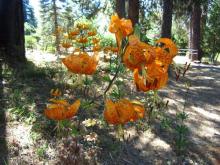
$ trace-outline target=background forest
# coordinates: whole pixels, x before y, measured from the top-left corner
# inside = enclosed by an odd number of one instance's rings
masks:
[[[25,16],[25,30],[26,48],[39,49],[50,52],[58,51],[58,45],[60,44],[59,37],[54,36],[55,29],[59,27],[64,27],[66,32],[72,27],[74,23],[80,20],[87,19],[91,20],[98,28],[98,32],[102,38],[102,43],[113,41],[113,37],[107,33],[108,26],[110,19],[110,17],[115,11],[116,6],[121,14],[121,17],[134,17],[135,21],[139,25],[142,39],[150,43],[160,36],[171,37],[176,42],[178,47],[182,49],[199,49],[198,57],[199,61],[203,57],[207,57],[212,62],[216,61],[220,50],[215,45],[219,44],[219,38],[217,37],[220,31],[219,26],[219,0],[187,1],[178,0],[170,1],[159,1],[155,0],[149,1],[135,1],[129,3],[137,3],[136,8],[134,4],[128,10],[124,9],[129,7],[127,0],[115,3],[117,1],[79,1],[69,0],[63,1],[55,0],[57,1],[41,0],[40,3],[40,17],[37,25],[37,21],[33,13],[33,7],[31,7],[28,0],[24,1],[25,6],[24,10]]]

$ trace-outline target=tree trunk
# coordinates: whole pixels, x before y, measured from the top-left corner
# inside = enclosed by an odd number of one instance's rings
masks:
[[[128,3],[128,18],[131,19],[133,26],[136,26],[134,25],[139,23],[139,4],[140,6],[139,0],[129,0]]]
[[[60,53],[60,47],[59,46],[60,42],[58,30],[58,22],[57,9],[56,0],[51,1],[53,2],[53,7],[54,21],[55,36],[55,43],[56,51],[59,55]]]
[[[173,0],[163,0],[163,15],[162,22],[161,37],[166,38],[171,38],[172,21],[172,17],[173,5]]]
[[[126,17],[125,12],[125,0],[116,0],[116,12],[120,18],[125,18]]]
[[[24,22],[23,9],[23,5],[22,0],[9,0],[5,1],[0,1],[0,18],[1,22],[0,31],[0,51],[2,52],[0,58],[3,58],[4,61],[12,65],[16,66],[17,61],[18,62],[25,62],[26,60],[25,56],[24,35]]]
[[[201,55],[201,50],[200,45],[201,33],[200,35],[201,31],[201,8],[200,3],[194,3],[193,6],[191,18],[191,26],[192,36],[191,41],[192,39],[191,44],[192,42],[191,48],[197,50],[198,50],[198,55],[193,55],[192,59],[190,60],[201,60],[202,56]]]
[[[200,28],[201,26],[200,35],[200,43],[201,41],[200,45],[202,45],[204,39],[204,35],[203,34],[205,33],[207,21],[208,15],[208,8],[209,10],[208,6],[210,2],[210,0],[206,0],[203,4],[203,11],[201,11],[201,23],[199,24],[201,24]],[[201,58],[198,59],[201,60],[201,59],[203,55],[203,53],[204,53],[202,48],[200,48],[201,52],[200,50],[200,56]]]
[[[191,22],[192,18],[192,15],[190,15],[190,20],[188,26],[188,48],[192,49],[192,35],[193,37],[192,28],[192,20]],[[188,58],[191,59],[192,59],[192,55],[193,57],[191,50],[188,55]]]
[[[6,112],[4,108],[5,108],[4,91],[3,86],[4,88],[3,81],[3,64],[1,58],[0,61],[0,106],[1,104],[0,111],[0,133],[1,137],[0,142],[0,146],[1,150],[0,155],[0,164],[8,164],[8,150],[6,136],[7,135],[6,132],[6,116],[5,112]],[[1,55],[1,50],[0,53]]]

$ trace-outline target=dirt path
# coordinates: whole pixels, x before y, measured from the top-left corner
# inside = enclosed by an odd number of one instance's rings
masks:
[[[170,78],[168,86],[160,91],[160,96],[162,96],[164,100],[169,100],[169,109],[167,114],[173,119],[176,113],[182,111],[185,101],[185,95],[186,97],[185,111],[189,116],[185,124],[189,127],[188,142],[188,147],[187,152],[184,157],[176,155],[174,141],[175,135],[172,131],[160,129],[160,124],[154,123],[153,129],[150,129],[138,135],[134,135],[133,143],[130,147],[132,154],[127,154],[127,160],[132,164],[144,165],[147,164],[187,164],[196,164],[205,165],[207,164],[220,165],[220,67],[195,64],[193,64],[189,72],[188,70],[186,77],[183,81],[181,80],[177,83]],[[191,82],[191,86],[187,95],[186,96],[185,81]],[[183,65],[186,62],[180,61]]]
[[[187,114],[188,112],[189,118],[187,124],[190,130],[190,141],[192,142],[190,147],[191,157],[198,157],[195,159],[202,159],[207,160],[208,163],[216,164],[220,164],[220,67],[216,66],[202,65],[194,64],[191,69],[186,76],[191,85],[189,92],[187,96],[186,109]],[[185,85],[181,83],[175,83],[175,84],[171,82],[168,87],[169,91],[164,91],[164,95],[170,98],[171,105],[171,109],[177,111],[182,109],[184,102],[184,97],[185,91],[183,87]]]

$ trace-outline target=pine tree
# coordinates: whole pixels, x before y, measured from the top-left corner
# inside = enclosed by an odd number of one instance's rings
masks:
[[[58,0],[44,0],[40,0],[41,10],[41,17],[42,25],[41,23],[42,31],[42,35],[50,37],[48,36],[55,34],[55,39],[54,43],[56,48],[56,51],[59,55],[60,53],[59,45],[60,43],[59,35],[57,32],[58,26],[59,28],[60,20],[60,15],[59,17],[60,12],[60,8],[57,4]],[[46,40],[48,39],[47,37]],[[60,1],[62,0],[59,0]]]
[[[29,0],[23,0],[24,17],[24,22],[26,22],[32,26],[36,28],[37,26],[37,22],[36,18],[34,14],[34,10],[32,6],[30,4]]]
[[[105,5],[106,1],[104,0],[71,0],[75,7],[76,7],[77,11],[74,12],[76,12],[76,16],[79,18],[81,17],[85,17],[86,19],[90,19],[95,17],[98,13]]]

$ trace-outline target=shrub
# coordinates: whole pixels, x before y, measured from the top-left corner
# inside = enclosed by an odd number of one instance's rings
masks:
[[[34,36],[30,35],[25,35],[25,47],[29,49],[35,49],[37,45],[37,40]]]

